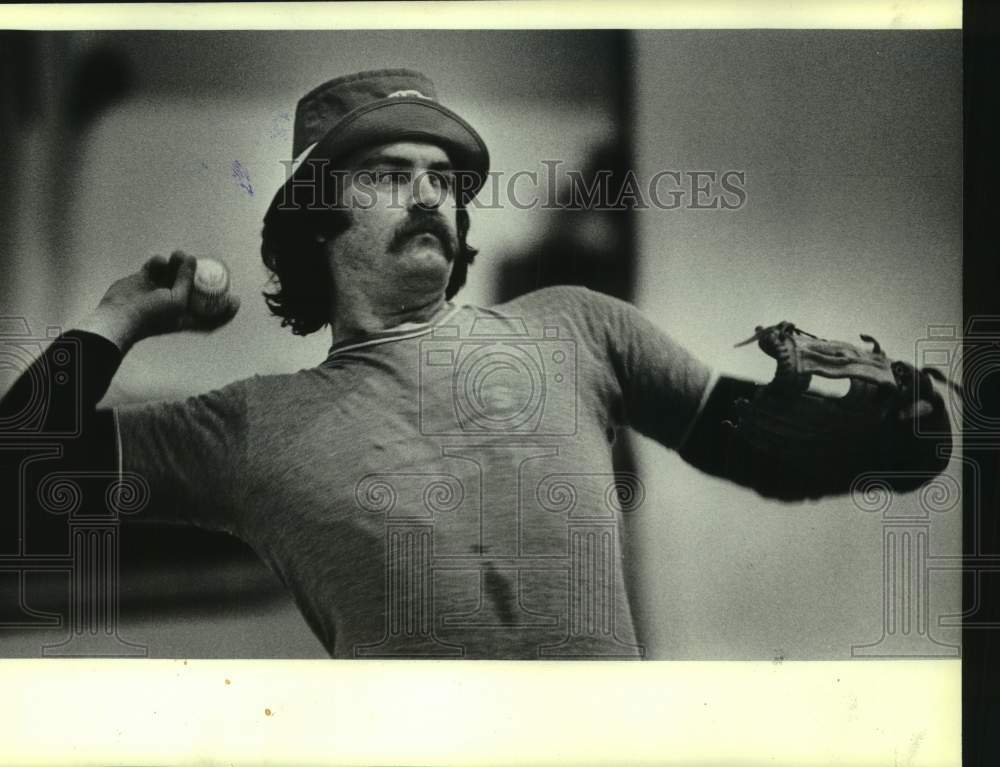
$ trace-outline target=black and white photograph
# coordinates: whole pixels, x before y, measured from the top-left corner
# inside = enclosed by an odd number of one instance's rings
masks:
[[[313,660],[402,661],[896,661],[958,660],[962,652],[963,489],[981,467],[963,454],[963,419],[1000,323],[963,316],[963,162],[962,33],[961,29],[482,29],[124,29],[0,31],[5,201],[0,206],[0,658]]]

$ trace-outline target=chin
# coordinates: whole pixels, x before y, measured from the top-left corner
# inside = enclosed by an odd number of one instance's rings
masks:
[[[434,245],[424,246],[422,245],[408,249],[404,255],[404,259],[409,263],[415,265],[422,265],[429,267],[445,268],[450,270],[451,262],[444,251],[440,246]]]
[[[406,253],[404,257],[398,265],[400,269],[400,273],[404,275],[408,283],[425,288],[440,284],[443,291],[450,278],[452,267],[452,263],[446,256],[440,248],[416,248]]]

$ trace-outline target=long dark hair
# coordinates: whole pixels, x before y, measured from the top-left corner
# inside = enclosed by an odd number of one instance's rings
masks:
[[[317,233],[332,237],[345,230],[349,224],[347,213],[342,209],[303,206],[296,208],[277,206],[271,208],[265,218],[262,234],[261,257],[269,273],[269,281],[274,290],[261,293],[271,313],[281,318],[281,325],[290,327],[293,334],[304,336],[321,329],[329,322],[332,306],[332,293],[329,275],[323,255],[323,244],[316,239]],[[444,297],[449,300],[464,286],[469,268],[478,251],[466,243],[471,220],[464,205],[457,208],[456,225],[459,247]]]

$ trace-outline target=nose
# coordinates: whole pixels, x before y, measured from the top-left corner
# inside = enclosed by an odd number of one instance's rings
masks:
[[[443,205],[445,196],[445,188],[437,181],[433,172],[419,172],[414,179],[411,200],[413,206],[428,209],[437,209]]]

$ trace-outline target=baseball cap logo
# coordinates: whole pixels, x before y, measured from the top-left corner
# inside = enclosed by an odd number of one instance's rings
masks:
[[[408,89],[406,90],[400,90],[388,94],[387,98],[400,97],[413,97],[430,100],[430,98],[417,90]]]

